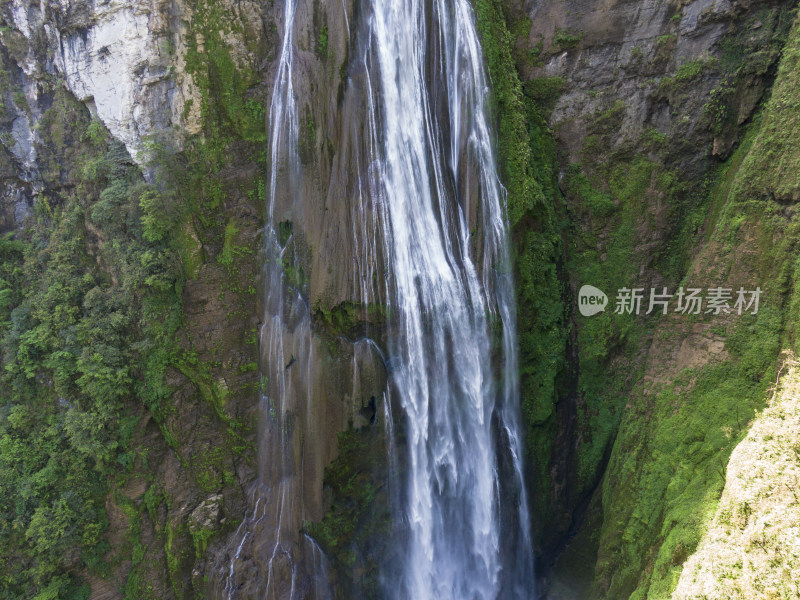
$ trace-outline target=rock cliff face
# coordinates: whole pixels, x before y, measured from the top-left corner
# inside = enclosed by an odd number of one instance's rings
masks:
[[[776,26],[774,10],[788,3],[772,2],[699,1],[681,2],[609,2],[597,5],[529,1],[522,8],[531,20],[530,31],[520,47],[540,49],[537,63],[524,70],[527,77],[556,77],[564,81],[564,87],[553,108],[551,121],[569,164],[582,162],[582,143],[597,130],[596,118],[616,105],[607,152],[627,146],[643,151],[642,136],[648,132],[665,136],[667,162],[689,177],[698,177],[708,166],[710,157],[727,157],[737,139],[736,127],[747,121],[761,98],[781,46],[772,41]],[[716,88],[714,98],[728,104],[719,124],[709,122],[717,117],[704,108]],[[758,55],[757,64],[733,64],[749,51]]]
[[[777,69],[794,17],[791,1],[704,0],[579,2],[475,0],[495,87],[499,140],[511,200],[519,190],[548,204],[549,216],[530,213],[514,218],[522,338],[542,323],[557,332],[537,354],[549,370],[523,363],[534,537],[549,598],[641,598],[688,597],[712,586],[700,559],[720,542],[722,516],[732,499],[738,451],[718,510],[728,458],[775,379],[778,351],[794,345],[796,302],[794,202],[798,199],[794,113],[787,110],[796,78],[788,51]],[[91,598],[254,597],[263,593],[276,512],[263,492],[286,476],[260,438],[271,409],[258,401],[272,383],[261,378],[258,328],[264,318],[263,226],[269,157],[266,129],[284,26],[284,3],[213,1],[9,2],[0,3],[0,235],[25,242],[27,251],[0,245],[4,266],[14,260],[49,287],[40,250],[76,241],[78,273],[130,307],[131,380],[118,411],[136,417],[132,431],[112,438],[121,475],[92,462],[100,478],[92,509],[106,512],[50,573],[32,568],[42,517],[13,513],[23,537],[0,528],[0,541],[26,573],[24,595],[71,593],[88,581]],[[287,341],[306,336],[282,365],[295,399],[287,413],[299,424],[288,443],[299,480],[290,514],[291,545],[302,547],[309,579],[320,570],[319,545],[309,545],[301,528],[327,550],[330,576],[342,598],[370,591],[385,529],[384,438],[374,423],[375,402],[386,385],[383,362],[363,334],[379,336],[387,315],[364,303],[358,251],[352,229],[355,160],[369,84],[355,39],[359,2],[298,2],[294,26],[299,159],[317,178],[278,197],[275,212],[291,255],[286,264],[290,286],[300,291],[308,318],[286,324]],[[670,288],[686,285],[764,288],[764,309],[754,319],[600,314],[589,321],[574,312],[577,289],[587,282],[613,296],[619,287]],[[22,363],[21,338],[44,320],[27,320],[25,299],[9,293],[18,271],[0,270],[0,319],[4,366]],[[58,359],[71,334],[52,325],[55,340],[33,373],[58,421],[67,417],[69,399],[59,396]],[[151,305],[155,274],[137,275],[156,253],[169,257],[179,273],[158,290],[171,300]],[[34,427],[11,409],[28,397],[13,380],[14,396],[2,416],[3,440]],[[540,168],[538,187],[515,181],[530,176],[507,147],[512,137]],[[89,284],[71,309],[94,321]],[[546,305],[525,302],[552,281],[561,282]],[[121,268],[119,248],[142,249]],[[159,191],[159,213],[142,190]],[[529,236],[546,231],[554,237],[543,245]],[[51,481],[52,507],[64,491]],[[151,324],[163,322],[168,333],[157,337]],[[762,117],[762,105],[772,93],[773,105]],[[168,241],[155,226],[169,222]]]
[[[116,139],[122,141],[133,158],[143,162],[144,141],[157,132],[171,128],[178,138],[199,132],[198,107],[184,112],[186,101],[193,98],[192,81],[185,69],[186,39],[186,22],[191,19],[191,12],[181,4],[168,2],[139,3],[121,2],[30,3],[24,2],[8,2],[5,6],[9,29],[4,33],[4,42],[19,71],[19,81],[27,106],[16,106],[20,112],[31,111],[29,119],[35,122],[41,114],[40,102],[47,103],[44,82],[55,77],[105,125]],[[17,127],[21,144],[34,140],[29,121],[26,130],[21,122]]]
[[[657,2],[557,3],[532,1],[512,4],[507,13],[525,93],[547,110],[558,148],[559,185],[572,223],[566,232],[567,296],[573,303],[582,284],[599,285],[612,298],[621,287],[676,291],[679,286],[767,288],[774,312],[749,325],[734,319],[631,318],[605,314],[591,320],[572,314],[574,333],[567,350],[574,386],[564,385],[551,411],[541,410],[530,434],[555,440],[549,462],[539,466],[541,515],[548,515],[538,528],[543,559],[561,553],[550,590],[553,597],[667,597],[676,584],[684,560],[693,550],[722,485],[710,475],[715,461],[723,464],[747,424],[736,412],[764,402],[764,384],[774,371],[779,347],[793,344],[792,338],[777,339],[781,328],[793,329],[791,316],[780,308],[787,302],[785,287],[767,285],[786,258],[776,246],[764,246],[772,231],[785,231],[790,222],[777,216],[765,229],[746,207],[780,197],[773,190],[783,176],[763,161],[754,169],[749,135],[765,136],[772,126],[761,125],[759,108],[767,97],[794,17],[791,3],[713,2]],[[781,212],[779,202],[760,205],[766,213]],[[564,532],[575,541],[562,553]],[[744,351],[758,347],[760,361]],[[792,81],[794,76],[782,71],[781,81]],[[709,431],[727,431],[722,438]]]
[[[570,259],[595,262],[597,268],[574,268],[575,286],[591,275],[614,285],[619,266],[613,259],[622,254],[633,262],[627,270],[643,288],[677,282],[687,249],[675,242],[693,205],[701,202],[698,190],[719,159],[727,157],[739,135],[739,126],[748,121],[771,80],[789,22],[785,3],[689,2],[610,2],[599,6],[576,3],[530,2],[511,7],[509,21],[516,36],[517,56],[526,92],[550,109],[550,124],[558,142],[561,188],[579,231],[569,250]],[[627,247],[614,246],[619,222],[610,216],[623,212],[634,191],[637,204]]]

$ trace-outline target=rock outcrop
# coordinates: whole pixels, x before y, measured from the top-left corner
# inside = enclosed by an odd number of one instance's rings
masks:
[[[736,446],[727,465],[725,487],[713,518],[694,555],[686,562],[672,598],[676,600],[705,599],[725,599],[790,598],[799,594],[800,568],[800,504],[796,491],[800,485],[800,468],[798,464],[798,441],[800,437],[800,379],[795,361],[790,358],[783,364],[783,373],[773,397],[763,412],[757,415],[746,437]]]
[[[191,11],[182,2],[162,1],[131,2],[122,0],[33,3],[22,0],[15,0],[8,5],[14,30],[14,58],[25,76],[24,89],[29,104],[35,107],[42,92],[41,82],[49,76],[58,76],[77,99],[86,104],[93,116],[99,118],[117,139],[123,142],[134,160],[143,161],[144,142],[149,136],[171,128],[178,139],[199,132],[199,105],[186,102],[196,98],[197,93],[185,68],[187,22],[191,21]]]

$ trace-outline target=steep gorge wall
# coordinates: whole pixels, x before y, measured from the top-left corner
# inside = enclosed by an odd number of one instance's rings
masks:
[[[4,256],[5,284],[17,285],[3,315],[3,356],[6,411],[36,410],[38,420],[10,419],[2,424],[6,444],[17,443],[27,466],[4,464],[4,518],[15,525],[3,532],[5,592],[26,597],[187,597],[204,588],[203,557],[210,538],[235,526],[245,509],[245,486],[252,480],[258,381],[255,304],[259,246],[263,209],[258,193],[260,140],[248,140],[240,124],[224,124],[231,160],[225,173],[219,160],[209,170],[207,156],[194,146],[175,154],[204,125],[202,144],[217,132],[199,107],[206,89],[194,85],[186,63],[192,49],[185,36],[193,15],[183,6],[170,3],[52,4],[4,3],[2,8],[3,112],[10,134],[3,141],[3,234],[14,243]],[[39,480],[34,495],[23,504],[14,493],[34,474]],[[263,140],[263,113],[248,116]],[[206,185],[217,184],[215,199],[198,185],[201,177]],[[34,329],[39,334],[33,353],[26,341]],[[53,430],[41,432],[41,419],[52,424]]]
[[[266,122],[279,40],[282,7],[247,3],[7,3],[2,6],[3,113],[2,180],[4,386],[13,390],[4,405],[3,517],[4,590],[12,594],[105,598],[200,597],[212,591],[231,561],[230,539],[256,499],[253,488],[258,479],[259,392],[269,384],[259,371],[258,335],[266,172]],[[283,217],[298,240],[294,286],[307,286],[306,275],[313,277],[316,341],[312,364],[295,365],[294,378],[316,373],[310,429],[304,451],[306,518],[322,518],[322,469],[336,454],[338,431],[370,421],[358,411],[383,389],[375,355],[353,347],[360,317],[330,311],[350,297],[346,269],[314,268],[326,248],[319,217],[328,211],[323,202],[309,203],[308,214]],[[329,21],[317,3],[306,3],[297,22],[302,71],[298,93],[303,98],[302,157],[317,168],[330,168],[331,141],[345,137],[331,117],[346,49],[347,16],[339,6]],[[41,429],[24,415],[35,406],[58,429],[44,435],[41,451],[33,451]],[[37,493],[22,502],[16,491],[38,472]],[[238,566],[244,578],[263,552],[253,547]],[[92,338],[97,351],[89,368],[80,351]],[[86,435],[108,448],[93,458]],[[113,389],[93,384],[100,377],[115,378]],[[57,530],[41,532],[47,519],[60,523]],[[324,198],[325,189],[306,190],[309,198]],[[344,224],[338,229],[340,240],[350,239]],[[338,200],[327,215],[342,214]],[[264,581],[251,577],[254,594]],[[326,252],[342,251],[334,239]]]
[[[792,236],[792,193],[784,174],[795,153],[766,132],[778,129],[761,121],[759,107],[767,97],[795,17],[793,3],[686,2],[678,3],[616,2],[602,4],[530,2],[506,5],[505,14],[525,97],[547,114],[557,146],[554,161],[558,181],[557,206],[563,196],[565,305],[571,306],[565,360],[554,396],[533,395],[538,406],[529,433],[535,470],[532,491],[541,520],[537,526],[540,561],[551,597],[668,597],[710,518],[724,482],[724,465],[775,375],[779,349],[794,346]],[[608,293],[613,311],[616,289],[689,286],[764,289],[763,307],[757,318],[637,317],[605,313],[588,319],[575,312],[578,287],[592,283]],[[750,148],[754,138],[772,140],[774,162],[752,163],[767,147]],[[777,85],[791,85],[793,76],[783,68]],[[786,132],[793,122],[788,107],[784,113]],[[554,571],[547,566],[558,555]]]

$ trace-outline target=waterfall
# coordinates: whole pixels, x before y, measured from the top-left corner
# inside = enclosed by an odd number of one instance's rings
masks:
[[[371,120],[379,167],[372,170],[384,226],[383,236],[389,272],[387,297],[400,322],[389,342],[393,389],[397,391],[407,427],[407,473],[400,485],[404,492],[403,520],[407,527],[404,565],[399,580],[386,582],[389,594],[398,599],[483,599],[532,597],[533,573],[529,528],[520,460],[515,314],[503,198],[486,112],[489,96],[471,5],[465,0],[373,0],[368,68],[377,87]],[[521,534],[510,551],[508,540],[516,535],[502,528],[512,523]],[[476,231],[470,231],[469,218],[472,210],[477,212]]]
[[[315,337],[308,284],[288,276],[301,267],[294,252],[296,232],[285,218],[309,215],[309,182],[330,178],[326,203],[340,202],[342,214],[324,212],[315,225],[324,233],[313,241],[317,254],[345,228],[348,236],[346,254],[323,255],[323,261],[347,260],[347,302],[383,305],[389,318],[378,343],[368,338],[351,341],[349,379],[355,391],[364,365],[378,357],[389,379],[377,414],[386,433],[396,521],[389,544],[401,548],[399,558],[379,575],[384,597],[400,600],[520,600],[534,597],[532,545],[521,462],[514,295],[503,187],[499,179],[488,111],[490,94],[469,0],[364,0],[356,17],[347,21],[347,3],[342,3],[348,38],[348,88],[338,103],[342,132],[327,175],[314,171],[301,161],[295,66],[294,22],[300,0],[285,0],[283,33],[269,114],[269,176],[265,233],[264,312],[260,338],[262,373],[262,419],[259,436],[259,476],[250,498],[251,509],[230,542],[218,587],[220,598],[257,597],[288,600],[332,597],[325,583],[330,570],[320,546],[301,532],[303,521],[321,510],[320,498],[314,512],[304,502],[313,496],[308,481],[320,480],[323,454],[313,455],[305,441],[321,433],[313,397],[329,374],[312,372],[316,352],[326,351]],[[253,584],[247,573],[260,575],[264,581]]]

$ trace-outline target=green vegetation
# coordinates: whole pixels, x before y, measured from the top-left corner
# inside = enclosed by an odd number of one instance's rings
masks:
[[[199,558],[206,552],[208,541],[219,532],[214,528],[198,528],[200,529],[191,530],[191,534],[195,549],[195,555]]]
[[[725,468],[731,451],[747,427],[755,409],[761,408],[767,387],[774,381],[781,326],[780,311],[762,309],[757,318],[743,317],[735,327],[726,344],[731,358],[724,362],[685,372],[656,393],[651,404],[637,400],[637,406],[623,421],[603,492],[604,517],[603,536],[614,535],[615,543],[602,545],[597,565],[598,585],[610,597],[655,598],[668,597],[678,580],[684,561],[695,549],[713,512],[725,481]]]
[[[343,335],[353,338],[366,334],[366,329],[372,327],[377,331],[388,319],[388,308],[384,305],[373,303],[366,305],[362,305],[351,302],[344,302],[330,309],[324,308],[321,303],[316,306],[314,312],[315,319],[332,335]]]
[[[566,83],[564,79],[560,77],[540,77],[527,82],[524,86],[524,93],[529,103],[532,103],[539,111],[544,119],[547,119],[554,108],[565,87]]]
[[[659,93],[668,96],[675,97],[679,94],[685,94],[695,80],[699,78],[704,72],[712,66],[713,61],[705,59],[695,59],[684,62],[680,65],[676,71],[674,76],[663,77],[659,83]]]
[[[598,148],[594,147],[593,143],[597,141],[596,136],[615,136],[620,129],[627,105],[622,99],[617,99],[611,106],[604,110],[598,109],[595,111],[592,119],[586,131],[590,134],[585,143],[584,152],[586,154],[594,153]],[[597,155],[591,154],[592,158]],[[611,141],[611,138],[605,141]]]
[[[714,519],[696,552],[684,566],[674,597],[681,600],[708,598],[724,598],[728,600],[744,600],[760,597],[792,598],[798,591],[798,556],[789,546],[797,539],[792,533],[800,518],[800,500],[796,492],[794,464],[797,460],[800,435],[800,385],[794,353],[788,352],[782,356],[780,380],[775,388],[770,391],[770,400],[766,409],[757,415],[745,439],[737,445],[727,465],[725,489],[716,510]]]
[[[124,148],[60,85],[55,85],[52,106],[39,121],[41,175],[46,186],[25,229],[0,237],[0,411],[0,597],[85,599],[89,593],[84,577],[123,577],[123,596],[133,599],[157,597],[153,574],[162,555],[164,573],[176,594],[183,596],[193,537],[198,555],[203,553],[211,535],[200,531],[191,537],[184,523],[175,522],[160,530],[158,505],[170,505],[167,494],[158,492],[139,437],[142,418],[148,410],[199,490],[211,493],[233,485],[232,455],[252,451],[241,424],[228,415],[227,402],[236,391],[220,384],[219,369],[189,351],[182,307],[185,279],[197,277],[209,249],[228,274],[227,293],[250,294],[239,271],[253,253],[252,242],[239,235],[243,225],[225,214],[225,199],[235,193],[263,201],[263,176],[252,182],[252,189],[240,190],[241,181],[227,182],[224,170],[248,159],[264,167],[264,108],[252,71],[235,63],[224,41],[228,19],[218,4],[200,3],[192,23],[193,33],[203,33],[204,46],[198,48],[193,34],[186,62],[198,89],[204,136],[188,140],[185,151],[177,154],[161,139],[150,140],[147,150],[158,182],[148,185]],[[164,379],[179,372],[193,382],[208,410],[219,419],[213,444],[190,453],[190,437],[175,416],[175,397]],[[114,504],[128,518],[124,544],[111,549],[105,537],[111,524],[105,508]],[[149,482],[144,498],[134,503],[121,492],[133,475]],[[258,379],[250,361],[237,368],[241,376]],[[145,530],[156,533],[156,542],[144,546]]]
[[[563,51],[575,48],[580,42],[583,37],[583,32],[573,33],[566,30],[557,28],[554,34],[553,43],[556,49]]]
[[[641,156],[631,164],[596,162],[590,170],[592,179],[586,176],[579,165],[573,165],[568,172],[566,191],[577,220],[591,219],[596,229],[583,228],[572,240],[568,268],[579,285],[590,284],[608,291],[611,306],[615,303],[614,290],[634,285],[637,272],[634,250],[637,223],[640,217],[641,200],[654,184],[654,178],[660,167]],[[631,365],[619,366],[610,363],[609,357],[618,352],[632,353],[639,343],[643,325],[630,314],[615,314],[612,307],[590,319],[580,319],[577,328],[578,367],[577,391],[582,401],[578,417],[579,426],[583,432],[576,461],[577,477],[583,487],[591,485],[615,435],[627,393],[626,377],[631,375]],[[606,230],[603,241],[597,235]]]
[[[655,48],[656,52],[665,47],[674,47],[677,40],[677,34],[671,33],[658,36],[655,41]]]
[[[675,75],[675,81],[680,82],[693,80],[699,76],[709,65],[709,61],[701,59],[695,59],[682,63],[678,68]]]
[[[320,57],[324,59],[329,58],[328,41],[328,28],[326,24],[320,31],[318,35],[317,42],[317,52]]]
[[[128,526],[124,542],[124,550],[131,558],[131,569],[122,590],[125,600],[136,600],[140,599],[153,600],[157,598],[152,583],[146,580],[143,567],[146,563],[147,549],[143,544],[141,539],[142,519],[145,506],[139,509],[133,501],[115,492],[114,497],[116,503],[127,518]]]
[[[236,226],[233,221],[229,221],[225,226],[224,233],[224,237],[222,250],[216,260],[230,270],[232,269],[236,258],[254,254],[254,250],[249,246],[237,244],[237,236],[240,232],[240,228]]]
[[[375,427],[368,427],[361,429],[351,428],[339,434],[337,446],[339,456],[325,469],[324,484],[331,489],[331,505],[321,522],[307,522],[304,527],[306,533],[316,539],[325,552],[336,561],[337,571],[348,579],[341,583],[350,597],[375,597],[379,589],[378,568],[387,553],[385,543],[390,534],[392,521],[389,509],[388,491],[385,486],[387,465],[386,460],[385,437],[382,431]]]
[[[763,124],[760,128],[754,142],[757,150],[748,154],[742,165],[743,175],[740,182],[746,192],[763,198],[767,197],[784,202],[800,200],[800,182],[797,168],[800,163],[800,141],[797,134],[800,129],[800,100],[796,92],[796,86],[800,77],[800,40],[795,28],[783,50],[780,68],[771,99],[765,111]]]
[[[121,144],[112,140],[61,87],[50,110],[43,118],[45,142],[56,153],[64,151],[63,143],[72,139],[74,152],[82,152],[83,160],[73,163],[68,175],[78,185],[61,198],[39,198],[31,225],[13,240],[6,235],[0,243],[0,291],[3,405],[0,409],[0,562],[0,589],[4,595],[23,597],[86,597],[76,572],[104,573],[103,554],[109,549],[102,536],[108,524],[103,503],[111,485],[130,472],[137,453],[131,443],[140,411],[133,399],[138,398],[158,416],[168,412],[162,380],[180,318],[181,270],[175,252],[164,240],[163,229],[175,216],[170,198],[143,183]]]
[[[758,11],[740,27],[720,40],[721,53],[719,64],[722,75],[719,85],[713,90],[705,108],[708,129],[716,135],[731,135],[739,124],[739,103],[742,95],[747,89],[754,77],[760,77],[769,73],[774,67],[786,42],[794,17],[793,7],[787,4],[778,8],[764,8]]]
[[[498,0],[478,0],[474,3],[477,19],[477,26],[492,83],[494,113],[498,121],[497,134],[501,174],[508,191],[508,210],[511,227],[517,294],[522,414],[526,432],[527,459],[533,464],[534,478],[529,483],[533,489],[548,489],[550,485],[550,460],[556,428],[555,404],[564,390],[563,376],[566,368],[567,327],[562,285],[559,275],[563,252],[562,239],[563,203],[556,179],[557,170],[555,144],[538,103],[542,98],[541,90],[549,88],[551,100],[558,92],[558,82],[531,84],[523,92],[512,53],[512,39],[507,27],[502,3]],[[535,494],[537,514],[546,514],[548,498],[545,494]]]
[[[544,407],[550,406],[555,398],[555,377],[562,365],[564,342],[561,287],[556,270],[556,262],[560,254],[560,235],[555,208],[559,198],[554,176],[555,148],[545,123],[533,100],[523,94],[511,52],[511,40],[499,2],[495,0],[481,0],[476,3],[477,24],[493,86],[495,113],[499,121],[498,148],[504,181],[508,190],[508,209],[512,232],[517,277],[523,396],[523,410],[529,423],[536,422]]]
[[[501,170],[508,193],[507,203],[509,221],[512,227],[517,225],[529,211],[537,205],[546,203],[542,185],[534,176],[532,152],[529,137],[526,108],[522,88],[511,53],[511,35],[507,28],[501,2],[497,0],[476,0],[475,5],[478,32],[481,38],[484,55],[492,81],[493,112],[497,120],[497,139]]]

